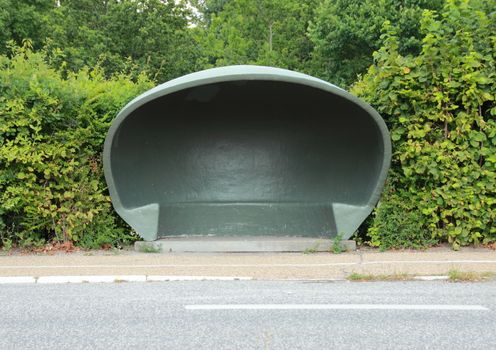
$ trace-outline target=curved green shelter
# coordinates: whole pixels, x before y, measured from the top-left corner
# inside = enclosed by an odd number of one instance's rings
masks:
[[[146,240],[178,235],[267,236],[295,236],[332,237],[339,234],[348,239],[371,211],[379,198],[390,162],[391,148],[388,130],[381,117],[373,108],[340,88],[311,76],[276,68],[256,66],[228,66],[190,74],[160,85],[137,97],[122,109],[109,130],[104,147],[104,171],[114,207],[121,217]]]

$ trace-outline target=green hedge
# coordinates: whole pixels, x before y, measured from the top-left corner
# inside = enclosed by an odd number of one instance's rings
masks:
[[[374,55],[375,63],[364,77],[354,87],[354,93],[370,102],[385,118],[391,131],[394,153],[390,180],[397,192],[393,195],[386,193],[376,212],[375,218],[369,231],[374,245],[381,246],[388,245],[395,230],[386,233],[383,228],[390,227],[402,216],[413,218],[420,233],[427,229],[434,240],[449,241],[455,249],[462,245],[494,242],[496,237],[496,3],[489,1],[449,0],[440,15],[430,11],[424,11],[420,29],[424,36],[421,53],[416,56],[401,56],[398,51],[399,43],[395,28],[389,23],[385,23],[384,46]],[[408,235],[402,240],[409,241]]]
[[[496,2],[483,0],[447,0],[442,13],[424,11],[420,27],[422,42],[420,54],[413,56],[404,56],[399,53],[399,37],[394,26],[386,22],[384,28],[383,47],[374,54],[375,63],[353,89],[354,93],[370,102],[387,121],[393,141],[393,162],[387,188],[370,222],[369,234],[372,244],[383,248],[400,247],[423,247],[439,241],[449,241],[454,248],[473,243],[496,242]],[[7,248],[14,244],[23,246],[38,245],[54,240],[69,240],[86,247],[98,247],[104,244],[116,244],[134,239],[129,230],[112,209],[102,172],[101,155],[104,138],[112,119],[129,100],[153,85],[144,75],[134,80],[124,74],[106,78],[98,67],[67,76],[49,67],[47,56],[42,52],[35,53],[25,47],[13,49],[11,56],[0,56],[0,244]]]
[[[0,244],[7,248],[15,244],[22,246],[36,246],[52,240],[70,240],[86,247],[98,247],[104,244],[116,244],[133,238],[112,209],[102,172],[101,155],[105,136],[111,121],[122,107],[131,99],[153,85],[143,75],[134,82],[126,75],[118,75],[106,80],[99,68],[87,69],[65,77],[49,67],[44,53],[34,53],[28,48],[14,48],[11,57],[0,56]]]

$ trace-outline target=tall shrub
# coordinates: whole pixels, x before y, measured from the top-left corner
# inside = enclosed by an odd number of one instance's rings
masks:
[[[441,14],[424,10],[420,29],[423,36],[421,52],[414,56],[403,56],[398,52],[399,42],[395,28],[387,21],[384,26],[383,47],[374,54],[375,64],[370,67],[367,74],[354,87],[353,92],[367,100],[385,117],[390,129],[394,147],[393,164],[393,181],[398,192],[411,198],[415,204],[408,207],[396,206],[397,213],[416,212],[422,215],[418,223],[419,229],[428,229],[434,238],[450,241],[454,248],[471,243],[495,241],[496,235],[496,3],[476,0],[448,0]],[[377,215],[370,231],[378,246],[383,242],[377,236],[379,227],[392,215]]]
[[[33,53],[28,46],[15,48],[11,58],[0,56],[0,244],[9,246],[13,243],[24,245],[37,245],[49,240],[69,240],[89,246],[97,246],[104,243],[113,244],[128,237],[120,227],[110,203],[102,173],[101,154],[105,135],[112,119],[123,105],[142,91],[150,87],[150,83],[143,77],[134,82],[122,74],[106,80],[99,69],[85,69],[66,78],[48,66],[43,53]]]

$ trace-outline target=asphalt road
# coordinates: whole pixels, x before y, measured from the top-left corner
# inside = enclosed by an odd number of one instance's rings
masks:
[[[496,349],[496,283],[402,282],[366,283],[334,282],[201,281],[197,282],[172,282],[57,285],[0,285],[0,349],[265,349]]]

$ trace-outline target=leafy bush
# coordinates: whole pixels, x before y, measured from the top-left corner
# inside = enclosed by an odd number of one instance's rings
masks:
[[[142,76],[135,83],[123,74],[106,80],[99,68],[86,69],[64,78],[56,71],[48,67],[44,53],[32,53],[28,42],[23,48],[13,48],[12,57],[0,56],[0,238],[5,246],[15,243],[25,245],[39,245],[51,240],[64,241],[70,240],[83,245],[93,247],[105,243],[112,244],[132,238],[125,231],[113,212],[103,176],[101,161],[101,154],[105,136],[111,121],[126,102],[152,85]]]
[[[390,201],[390,205],[400,205],[402,199],[411,198],[415,204],[416,215],[420,215],[434,238],[449,241],[455,249],[462,245],[481,242],[487,243],[496,240],[496,62],[496,3],[483,1],[449,0],[440,16],[431,11],[424,11],[420,29],[424,36],[420,54],[413,56],[402,56],[398,51],[398,38],[394,27],[389,23],[385,22],[384,46],[374,55],[375,63],[361,81],[354,86],[354,93],[368,100],[383,116],[389,125],[394,146],[393,164],[395,187],[401,194],[400,198],[386,196],[385,201]],[[372,235],[392,223],[381,222],[397,216],[384,215],[389,205],[383,203],[386,208],[376,210],[376,219],[371,229]]]
[[[431,234],[427,227],[426,221],[422,214],[416,208],[417,202],[415,198],[409,193],[397,191],[391,186],[387,186],[383,194],[383,197],[373,214],[372,223],[368,231],[371,245],[382,249],[399,248],[405,248],[422,249],[437,243],[437,241],[431,237]]]

